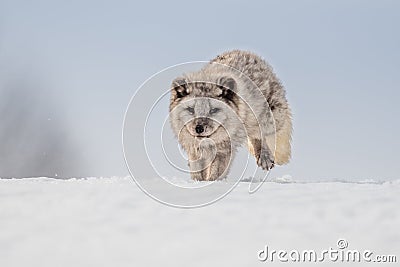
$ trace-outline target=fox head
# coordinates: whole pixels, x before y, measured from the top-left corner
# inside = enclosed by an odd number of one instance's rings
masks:
[[[170,112],[171,122],[176,131],[187,130],[193,137],[210,137],[222,127],[221,131],[233,118],[238,117],[235,113],[237,109],[236,81],[230,77],[224,76],[217,79],[216,83],[201,81],[191,81],[187,78],[178,78],[173,81],[171,91],[171,99]]]

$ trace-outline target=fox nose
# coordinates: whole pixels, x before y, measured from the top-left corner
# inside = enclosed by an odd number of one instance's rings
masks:
[[[203,125],[197,125],[195,128],[196,133],[200,134],[204,132],[204,128]]]

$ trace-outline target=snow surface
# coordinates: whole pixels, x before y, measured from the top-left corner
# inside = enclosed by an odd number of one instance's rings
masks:
[[[115,177],[59,180],[48,178],[0,179],[0,266],[268,266],[276,266],[280,263],[260,262],[256,254],[267,245],[272,249],[298,250],[313,249],[318,251],[334,247],[339,238],[346,238],[350,249],[369,249],[378,254],[397,254],[397,263],[377,264],[369,263],[368,266],[396,266],[400,259],[400,181],[376,183],[372,181],[361,183],[339,182],[295,182],[287,178],[279,179],[263,184],[260,190],[254,194],[248,194],[248,182],[242,182],[226,197],[212,205],[196,209],[179,209],[166,206],[155,201],[143,193],[129,177],[121,178]],[[326,262],[318,266],[338,266],[343,264]],[[309,266],[310,263],[295,263],[294,266]]]

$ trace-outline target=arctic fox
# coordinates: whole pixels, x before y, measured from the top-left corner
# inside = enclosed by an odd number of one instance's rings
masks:
[[[197,72],[189,73],[177,78],[172,82],[170,104],[170,122],[173,130],[179,142],[188,155],[191,177],[195,180],[215,180],[224,178],[227,174],[236,149],[243,144],[247,143],[249,150],[255,157],[258,165],[265,170],[270,170],[276,164],[281,165],[289,162],[291,154],[292,118],[291,111],[285,95],[285,90],[268,63],[258,56],[250,52],[234,50],[222,54],[213,59],[203,68]]]

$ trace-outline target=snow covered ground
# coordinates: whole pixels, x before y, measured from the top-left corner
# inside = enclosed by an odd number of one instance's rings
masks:
[[[277,266],[279,262],[258,261],[258,252],[266,246],[275,250],[315,250],[319,252],[330,247],[337,248],[337,239],[345,239],[348,243],[348,248],[362,251],[367,249],[382,255],[397,255],[397,263],[369,263],[368,266],[398,266],[400,259],[400,181],[376,183],[324,182],[305,183],[277,180],[265,183],[256,194],[247,194],[248,183],[242,182],[225,198],[209,206],[196,209],[181,209],[165,206],[151,199],[141,191],[129,177],[123,178],[116,177],[61,180],[46,178],[12,179],[0,179],[0,266],[236,266]],[[350,265],[342,262],[332,263],[327,260],[318,266]],[[296,266],[309,266],[311,263],[295,263]]]

